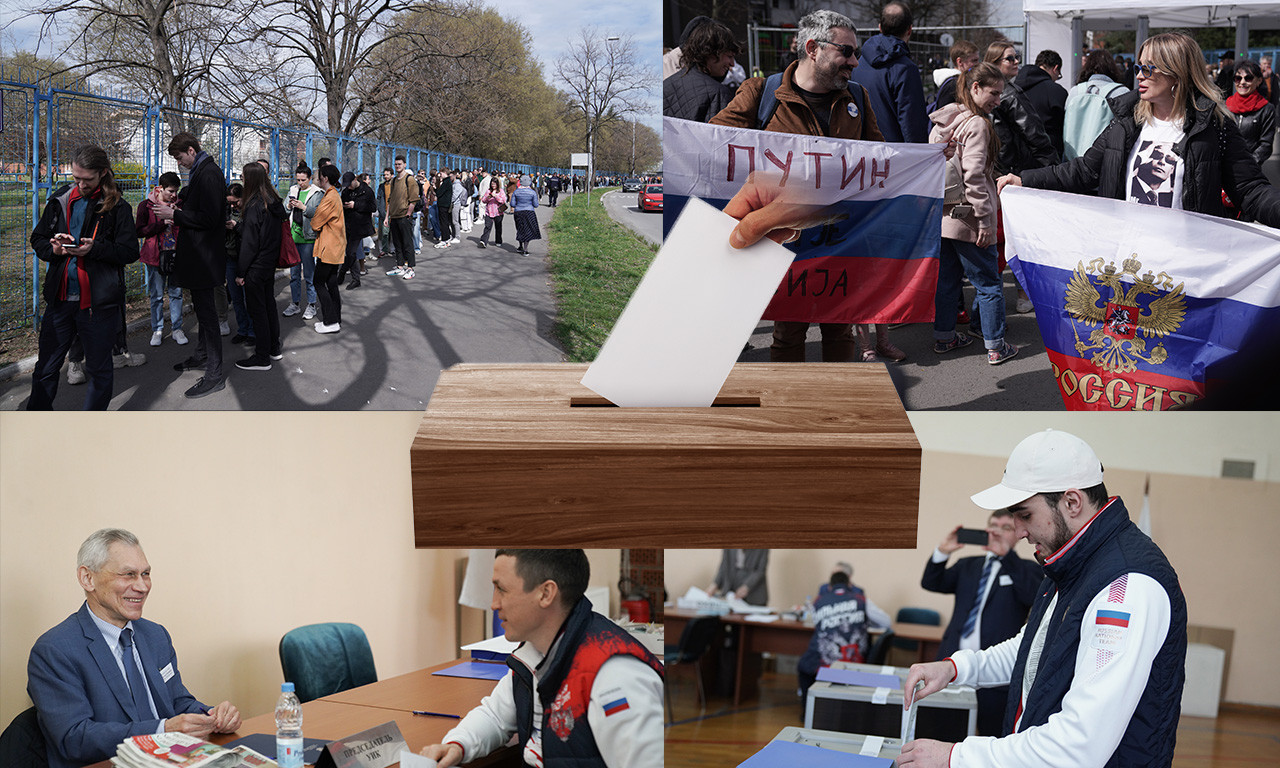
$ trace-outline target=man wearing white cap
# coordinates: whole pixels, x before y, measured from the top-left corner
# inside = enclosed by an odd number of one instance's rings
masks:
[[[1176,574],[1159,548],[1132,523],[1119,497],[1107,498],[1101,463],[1087,443],[1065,432],[1047,430],[1024,439],[1011,454],[1001,483],[971,497],[978,506],[991,510],[1007,508],[1014,514],[1018,536],[1031,542],[1047,575],[1021,634],[982,651],[960,650],[944,661],[913,665],[905,683],[908,691],[923,680],[922,698],[952,683],[982,687],[1010,685],[1003,738],[972,736],[955,745],[922,738],[905,744],[898,767],[1039,766],[1166,766],[1171,765],[1182,693],[1186,647],[1186,607]]]

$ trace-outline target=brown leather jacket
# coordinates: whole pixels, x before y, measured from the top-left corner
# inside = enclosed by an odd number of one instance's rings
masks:
[[[818,121],[803,98],[794,90],[794,77],[798,62],[789,65],[775,94],[779,105],[771,120],[763,129],[768,131],[817,136],[823,135]],[[869,96],[863,87],[863,108],[858,116],[851,115],[849,108],[854,100],[848,91],[843,91],[836,99],[832,107],[828,136],[834,138],[884,141],[870,106]],[[739,88],[732,102],[708,122],[712,124],[744,128],[757,128],[758,110],[766,79],[757,77],[746,80]]]

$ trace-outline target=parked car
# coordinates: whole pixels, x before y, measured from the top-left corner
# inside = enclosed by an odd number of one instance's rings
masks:
[[[621,192],[640,192],[644,184],[643,180],[639,178],[628,178],[623,181]]]
[[[661,212],[663,209],[663,193],[661,184],[648,184],[638,193],[638,206],[641,211],[657,211]]]

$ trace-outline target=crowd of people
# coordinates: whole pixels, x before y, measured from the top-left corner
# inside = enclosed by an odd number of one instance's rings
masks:
[[[111,401],[114,368],[145,364],[145,354],[128,349],[125,319],[125,266],[141,259],[150,312],[150,346],[164,344],[167,298],[170,341],[182,347],[193,343],[184,327],[184,307],[191,306],[197,323],[192,354],[174,366],[177,372],[200,371],[203,375],[185,391],[186,398],[201,398],[225,388],[222,338],[252,351],[233,365],[244,371],[265,371],[282,358],[281,319],[299,315],[319,334],[338,334],[343,328],[342,289],[355,290],[377,259],[395,259],[386,276],[413,279],[424,240],[432,240],[437,250],[459,246],[483,217],[483,234],[468,239],[479,249],[504,245],[504,218],[514,220],[506,235],[516,242],[515,254],[527,255],[529,243],[542,238],[536,210],[545,196],[555,208],[560,191],[582,188],[582,175],[502,173],[483,169],[441,169],[429,174],[408,168],[400,155],[375,183],[367,173],[343,172],[328,158],[320,158],[314,170],[302,161],[293,171],[294,182],[281,197],[268,159],[245,164],[232,184],[193,134],[179,133],[169,144],[168,153],[189,175],[185,187],[178,173],[164,172],[134,213],[121,195],[108,155],[95,145],[79,148],[71,161],[73,182],[54,192],[30,238],[37,256],[48,263],[44,286],[45,312],[40,326],[39,347],[28,410],[51,409],[65,359],[68,384],[86,384],[85,409],[106,409]],[[289,268],[289,299],[282,311],[276,302],[276,270]]]
[[[1061,87],[1063,57],[1047,49],[1027,65],[1012,42],[996,41],[982,50],[966,39],[953,42],[946,66],[933,70],[936,95],[928,104],[920,73],[907,48],[913,21],[910,6],[896,0],[883,6],[878,34],[860,42],[852,20],[833,11],[816,11],[801,19],[793,42],[794,58],[778,76],[752,78],[735,87],[727,71],[742,47],[728,26],[704,16],[693,20],[667,58],[678,63],[664,81],[665,116],[749,129],[862,140],[945,144],[948,167],[933,332],[935,354],[944,355],[982,339],[991,366],[1015,357],[1020,349],[1006,340],[1004,230],[998,191],[1013,183],[1280,225],[1280,198],[1259,167],[1271,155],[1280,82],[1267,61],[1243,61],[1213,83],[1198,44],[1184,33],[1163,33],[1145,40],[1138,53],[1131,88],[1118,58],[1103,50],[1088,51],[1073,89]],[[739,193],[725,210],[742,219],[730,243],[742,248],[773,231],[791,234],[824,221],[820,213],[772,202],[777,196]],[[830,362],[904,360],[906,354],[889,341],[885,328],[860,325],[822,322],[822,359]],[[774,322],[773,361],[803,360],[807,323]],[[1019,286],[1013,310],[1032,313],[1034,305]],[[974,302],[963,306],[961,288],[965,278],[975,287]],[[769,87],[778,105],[768,116],[761,107]]]

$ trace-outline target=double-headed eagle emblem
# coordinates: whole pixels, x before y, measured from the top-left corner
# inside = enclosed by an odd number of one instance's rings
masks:
[[[1096,350],[1089,359],[1100,368],[1110,373],[1128,373],[1136,370],[1138,360],[1157,365],[1168,359],[1164,344],[1158,343],[1147,353],[1147,339],[1163,337],[1176,331],[1185,317],[1186,307],[1182,282],[1175,287],[1172,278],[1164,272],[1154,276],[1150,270],[1139,277],[1140,264],[1135,255],[1124,260],[1120,271],[1112,261],[1104,267],[1102,258],[1094,258],[1086,268],[1083,262],[1079,262],[1065,292],[1065,308],[1073,319],[1072,325],[1076,338],[1075,348],[1080,355]],[[1086,342],[1080,339],[1079,328],[1074,320],[1094,327]],[[1100,292],[1101,285],[1110,288],[1111,296],[1105,301]],[[1125,275],[1133,278],[1132,285],[1126,288]],[[1140,305],[1140,297],[1149,297]]]

